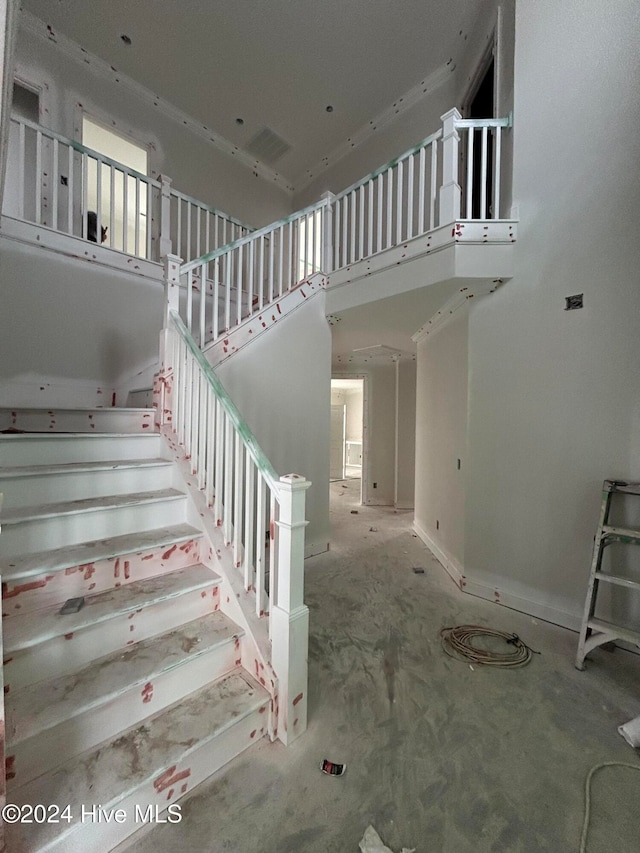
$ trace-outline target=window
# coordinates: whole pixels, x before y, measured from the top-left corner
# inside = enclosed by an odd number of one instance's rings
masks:
[[[88,239],[103,243],[109,247],[143,257],[147,256],[148,202],[146,183],[123,171],[89,157],[87,163],[86,213],[88,217],[87,228]],[[82,126],[82,141],[85,146],[141,175],[148,175],[148,154],[145,148],[101,125],[84,115]],[[97,234],[99,222],[101,234]]]
[[[298,237],[299,281],[304,280],[314,273],[320,271],[321,267],[322,227],[323,218],[322,209],[301,218],[299,222]]]

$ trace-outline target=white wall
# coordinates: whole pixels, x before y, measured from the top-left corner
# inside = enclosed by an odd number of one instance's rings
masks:
[[[640,8],[635,0],[604,3],[599,0],[538,0],[516,3],[516,31],[514,135],[514,200],[520,207],[516,276],[496,293],[472,306],[469,322],[469,436],[471,463],[464,556],[466,574],[489,590],[495,586],[521,597],[523,608],[567,624],[575,624],[583,605],[603,478],[640,478],[640,349],[638,342],[640,246],[637,215],[640,192],[640,99],[640,66],[636,49],[640,39]],[[584,292],[584,309],[565,313],[564,297]]]
[[[91,66],[77,61],[62,51],[51,41],[42,39],[22,29],[19,34],[16,55],[17,69],[30,83],[45,87],[44,102],[49,111],[40,118],[43,124],[66,136],[79,139],[77,103],[92,117],[100,119],[121,133],[129,134],[144,145],[151,145],[149,166],[154,174],[165,174],[171,178],[176,189],[214,206],[250,225],[258,227],[280,218],[291,211],[291,198],[282,190],[253,174],[250,169],[238,163],[127,89],[97,74]],[[185,61],[191,61],[197,77],[197,57],[187,57]]]
[[[414,507],[415,471],[416,406],[416,362],[402,359],[397,362],[396,387],[396,443],[396,472],[395,499],[394,503],[397,508],[407,509]]]
[[[319,174],[308,186],[294,194],[294,209],[299,209],[317,200],[327,190],[337,193],[399,155],[437,130],[442,126],[440,116],[454,105],[455,91],[455,79],[453,73],[434,92],[399,116],[395,122],[372,135],[367,141],[355,148],[353,152]]]
[[[434,543],[447,560],[453,560],[459,567],[464,565],[465,511],[465,484],[468,461],[467,442],[467,385],[468,367],[467,355],[468,315],[467,308],[462,306],[447,325],[418,343],[417,363],[416,418],[416,460],[415,521],[418,531]]]
[[[325,316],[324,291],[310,298],[297,309],[280,320],[265,334],[260,336],[219,366],[216,371],[222,383],[248,424],[262,448],[279,474],[297,473],[312,481],[312,486],[307,493],[307,519],[306,542],[307,554],[326,550],[329,542],[329,431],[331,396],[331,333]]]
[[[24,407],[74,407],[111,406],[113,389],[125,387],[141,387],[134,374],[157,362],[164,299],[163,284],[142,277],[119,272],[2,238],[0,242],[0,280],[2,284],[2,331],[0,335],[0,396],[3,406]],[[126,404],[126,392],[118,401],[118,405]]]

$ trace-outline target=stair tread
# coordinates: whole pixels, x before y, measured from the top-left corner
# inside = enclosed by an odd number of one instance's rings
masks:
[[[0,570],[3,582],[8,582],[58,571],[98,561],[167,546],[194,538],[200,538],[202,534],[198,529],[184,523],[175,526],[165,527],[71,545],[64,546],[42,552],[29,553],[0,559]]]
[[[154,410],[144,407],[62,407],[56,406],[47,408],[29,407],[0,407],[0,413],[8,412],[25,413],[47,413],[62,412],[66,413],[73,412],[87,412],[110,413],[120,414],[125,413],[132,413],[151,412]]]
[[[235,670],[228,675],[187,696],[170,708],[123,732],[115,738],[72,759],[54,770],[10,792],[9,799],[14,803],[47,803],[70,804],[74,823],[35,824],[28,827],[28,840],[24,850],[38,850],[64,833],[71,832],[80,821],[82,805],[98,804],[108,808],[114,807],[143,784],[155,782],[158,787],[175,772],[176,766],[202,745],[220,735],[235,723],[267,704],[269,694],[246,673]]]
[[[151,439],[157,439],[160,434],[159,432],[111,432],[107,433],[85,432],[76,432],[8,432],[0,434],[0,442],[11,441],[15,442],[20,441],[40,441],[44,439],[52,442],[68,440],[88,439],[93,440],[103,440],[106,438],[132,438],[148,440]]]
[[[0,478],[52,475],[81,472],[89,472],[130,468],[172,466],[171,460],[145,457],[139,459],[109,460],[101,461],[66,463],[42,465],[16,466],[8,466],[0,467]]]
[[[1,518],[2,524],[14,524],[33,520],[112,508],[124,507],[173,499],[184,498],[184,493],[172,488],[128,494],[121,494],[87,498],[71,501],[66,501],[25,507],[11,508],[4,511]]]
[[[59,614],[61,605],[57,604],[37,611],[5,617],[3,623],[5,653],[18,651],[59,636],[64,636],[100,622],[123,615],[165,600],[177,597],[185,593],[217,585],[220,581],[220,577],[200,563],[180,570],[134,582],[88,597],[83,608],[76,613],[64,615]]]
[[[124,693],[146,683],[194,658],[235,639],[243,634],[243,630],[220,611],[215,611],[158,636],[143,640],[125,650],[121,649],[94,661],[76,672],[32,684],[10,693],[6,698],[7,740],[13,745],[35,734],[115,699]]]

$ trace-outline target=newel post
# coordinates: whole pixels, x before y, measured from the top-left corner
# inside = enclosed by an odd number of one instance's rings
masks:
[[[320,197],[328,203],[324,209],[323,230],[322,270],[327,275],[333,271],[333,243],[335,194],[331,192],[327,191]]]
[[[165,291],[164,296],[163,327],[160,333],[159,360],[159,370],[154,380],[153,399],[156,426],[161,427],[171,423],[171,394],[173,374],[173,365],[171,361],[171,348],[169,344],[170,327],[169,320],[171,311],[179,312],[179,278],[182,259],[174,255],[168,254],[163,257]]]
[[[460,218],[461,204],[461,190],[458,180],[459,156],[459,137],[455,123],[463,117],[455,107],[440,117],[443,123],[442,148],[442,185],[439,191],[439,225],[444,225],[454,222]]]
[[[305,493],[312,483],[294,473],[280,478],[280,508],[278,524],[278,573],[275,592],[275,601],[271,603],[272,665],[278,677],[279,689],[278,724],[278,736],[287,746],[307,729],[308,676],[308,646],[309,612],[304,603],[304,556],[305,528],[308,523],[305,519]]]
[[[162,174],[159,178],[161,186],[160,229],[159,250],[160,258],[163,259],[170,255],[172,251],[172,247],[170,230],[171,220],[171,195],[170,197],[172,179]]]

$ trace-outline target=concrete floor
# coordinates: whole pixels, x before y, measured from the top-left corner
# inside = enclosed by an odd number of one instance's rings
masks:
[[[306,561],[307,602],[311,610],[309,732],[289,749],[264,740],[235,761],[230,768],[183,799],[183,822],[161,826],[132,844],[136,853],[331,853],[358,853],[358,842],[370,822],[394,851],[414,847],[418,853],[525,853],[578,851],[583,817],[585,776],[593,765],[609,760],[640,764],[640,756],[616,733],[617,726],[640,714],[640,657],[621,651],[595,651],[585,673],[574,670],[577,634],[459,592],[411,529],[412,513],[358,506],[359,481],[332,484],[333,551]],[[594,777],[589,853],[635,853],[640,850],[640,772],[607,767]],[[517,633],[540,653],[526,668],[512,670],[475,667],[451,659],[442,652],[438,632],[443,625],[477,623]],[[327,778],[318,768],[324,757],[348,764],[345,776]],[[413,574],[412,566],[425,566],[425,575]]]

